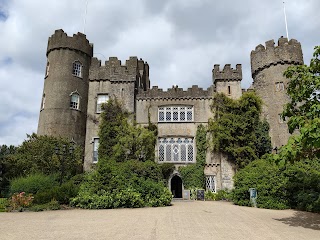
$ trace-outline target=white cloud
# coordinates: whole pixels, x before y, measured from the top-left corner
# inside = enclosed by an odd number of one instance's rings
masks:
[[[167,89],[174,84],[187,88],[197,84],[205,88],[211,85],[211,71],[214,64],[220,64],[221,68],[230,62],[234,68],[237,63],[243,64],[243,87],[249,87],[252,81],[250,74],[250,52],[259,44],[271,39],[276,39],[285,34],[285,30],[282,0],[245,0],[241,1],[183,0],[121,0],[115,1],[89,0],[86,29],[87,38],[94,44],[94,51],[99,58],[115,56],[124,61],[135,54],[147,61],[150,66],[151,84]],[[0,144],[20,144],[25,138],[25,133],[36,132],[46,59],[45,53],[48,37],[53,34],[55,29],[62,29],[70,35],[83,30],[83,19],[86,0],[58,0],[54,1],[44,0],[0,0],[0,111]],[[316,0],[291,0],[286,3],[289,31],[289,36],[298,39],[302,44],[306,64],[310,59],[315,45],[319,45],[320,33],[320,23],[317,18],[320,2]]]

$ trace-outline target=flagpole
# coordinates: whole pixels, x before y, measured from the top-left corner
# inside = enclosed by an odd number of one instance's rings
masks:
[[[86,0],[85,9],[84,19],[83,32],[85,34],[86,21],[87,13],[88,0]]]
[[[285,23],[286,29],[287,39],[289,40],[288,28],[287,21],[286,12],[285,5],[285,1],[283,1],[283,7],[284,11]]]

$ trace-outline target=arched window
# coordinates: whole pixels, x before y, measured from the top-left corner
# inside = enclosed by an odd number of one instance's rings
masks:
[[[81,63],[79,61],[75,61],[73,64],[73,75],[78,77],[82,77],[82,67],[83,67]]]
[[[75,92],[71,94],[70,107],[72,109],[79,109],[79,103],[80,97],[78,93],[76,92]]]

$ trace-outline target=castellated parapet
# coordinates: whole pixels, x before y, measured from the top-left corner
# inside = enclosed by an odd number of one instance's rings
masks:
[[[137,96],[137,100],[152,100],[156,99],[160,100],[169,99],[209,99],[213,98],[213,92],[212,88],[208,88],[207,90],[204,90],[196,85],[193,85],[192,88],[189,88],[185,91],[177,86],[173,86],[172,88],[167,89],[167,91],[165,91],[157,86],[153,86],[152,88],[147,91],[141,91]]]
[[[226,64],[223,69],[224,70],[220,71],[220,65],[216,64],[214,65],[214,69],[212,70],[213,74],[213,82],[215,83],[216,81],[223,80],[241,81],[242,79],[242,68],[241,64],[237,64],[236,67],[236,69],[231,68],[231,64]]]
[[[253,79],[261,71],[266,68],[268,68],[273,65],[282,64],[299,65],[303,64],[303,55],[301,45],[297,40],[293,39],[292,38],[289,42],[287,38],[281,37],[278,41],[278,46],[275,46],[274,40],[270,40],[266,42],[264,47],[261,43],[251,53],[251,71]]]
[[[71,37],[67,36],[67,34],[61,29],[57,30],[56,30],[54,34],[50,37],[49,36],[48,42],[47,51],[46,55],[48,56],[49,53],[54,50],[59,49],[67,49],[79,51],[91,57],[93,56],[93,45],[89,43],[90,42],[86,39],[86,35],[83,34],[79,32]]]
[[[221,72],[220,67],[220,65],[215,64],[214,67],[212,71],[212,75],[215,91],[215,92],[219,93],[223,93],[228,96],[234,99],[237,99],[241,97],[242,93],[241,85],[242,75],[242,68],[241,64],[237,64],[235,69],[231,68],[231,64],[226,64]]]
[[[149,67],[148,63],[141,59],[139,61],[137,57],[131,57],[126,61],[125,65],[122,65],[120,60],[116,57],[110,57],[109,60],[105,61],[105,65],[101,65],[101,61],[96,58],[92,58],[91,66],[89,75],[89,79],[92,81],[107,80],[120,82],[127,81],[138,81],[138,86],[144,89],[148,89],[150,85],[149,76]]]

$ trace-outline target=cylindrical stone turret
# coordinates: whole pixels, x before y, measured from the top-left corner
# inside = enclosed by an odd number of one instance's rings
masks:
[[[78,144],[84,145],[86,130],[86,122],[88,95],[88,90],[89,82],[88,78],[91,61],[93,54],[93,47],[82,33],[75,34],[71,38],[62,30],[56,30],[54,34],[48,39],[47,56],[47,63],[42,102],[40,112],[38,128],[38,134],[42,135],[61,136],[69,139],[73,139]]]
[[[273,148],[274,147],[280,147],[286,144],[290,135],[288,131],[287,124],[281,117],[284,105],[290,101],[286,91],[288,80],[283,76],[284,72],[289,66],[296,65],[303,65],[303,55],[300,42],[292,38],[289,42],[287,38],[281,37],[278,41],[278,46],[275,46],[274,40],[266,41],[266,47],[260,44],[251,53],[251,69],[253,80],[253,85],[256,92],[263,100],[262,115],[268,122],[270,126],[270,135]]]

